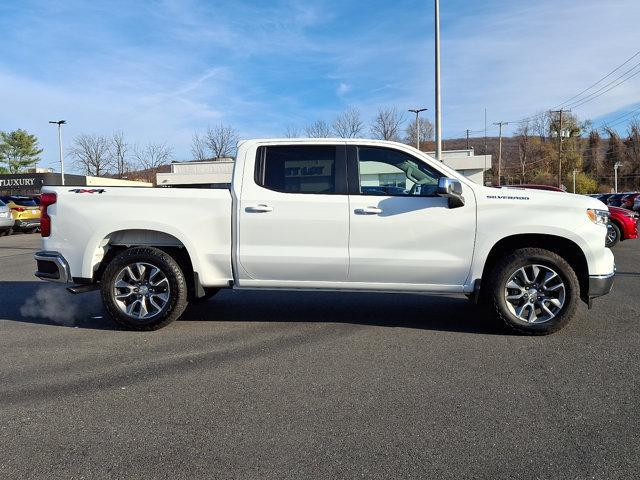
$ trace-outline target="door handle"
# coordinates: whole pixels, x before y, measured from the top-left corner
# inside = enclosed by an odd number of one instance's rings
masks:
[[[271,212],[274,210],[272,206],[262,204],[258,205],[245,207],[245,211],[249,213],[264,213]]]
[[[377,207],[369,206],[367,207],[355,209],[354,213],[360,215],[377,215],[383,213],[382,209],[381,209]]]

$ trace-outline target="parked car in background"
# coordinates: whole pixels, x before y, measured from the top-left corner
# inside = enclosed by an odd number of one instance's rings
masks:
[[[11,213],[11,209],[0,199],[0,236],[11,234],[15,221]]]
[[[609,197],[607,201],[607,205],[613,206],[615,207],[619,207],[621,206],[622,198],[631,192],[625,192],[623,193],[617,193],[613,194]]]
[[[633,207],[633,210],[637,212],[640,212],[640,195],[635,198],[635,199]]]
[[[638,223],[640,216],[638,213],[619,207],[609,206],[610,217],[608,227],[607,225],[608,230],[606,240],[606,246],[610,248],[614,246],[620,241],[638,238]]]
[[[608,199],[614,194],[610,193],[606,193],[604,194],[599,194],[594,198],[596,198],[606,204],[608,203]]]
[[[519,185],[503,185],[502,188],[526,188],[530,189],[541,190],[561,192],[566,192],[558,187],[554,186],[538,184],[521,184]]]
[[[632,210],[634,205],[635,200],[640,194],[640,193],[636,192],[629,194],[622,197],[620,206],[627,209]]]
[[[2,196],[0,199],[10,208],[12,217],[16,221],[12,229],[26,233],[32,233],[40,228],[40,207],[31,197],[27,196],[9,195],[11,196]]]

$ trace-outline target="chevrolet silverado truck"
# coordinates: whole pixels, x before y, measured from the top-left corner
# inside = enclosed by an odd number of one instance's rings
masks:
[[[240,142],[230,189],[103,187],[43,187],[41,227],[44,247],[36,256],[38,278],[75,284],[68,289],[76,293],[100,288],[105,310],[124,327],[141,330],[157,329],[180,317],[189,303],[207,299],[223,288],[250,289],[331,290],[463,294],[482,305],[510,327],[525,334],[548,334],[564,326],[575,314],[580,299],[590,305],[593,298],[609,293],[614,280],[614,257],[605,244],[609,211],[603,203],[590,197],[524,189],[501,189],[481,186],[413,147],[388,141],[329,139],[289,139],[285,140],[252,140]]]

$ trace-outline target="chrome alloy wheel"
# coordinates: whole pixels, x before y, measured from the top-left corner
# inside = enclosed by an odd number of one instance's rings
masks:
[[[147,262],[137,262],[124,267],[116,276],[114,284],[114,295],[116,303],[121,312],[134,319],[144,320],[158,315],[169,302],[170,294],[170,286],[167,276],[157,267]]]
[[[612,223],[608,223],[607,226],[606,244],[608,245],[612,245],[617,239],[617,232],[615,228],[610,224]]]
[[[506,283],[505,292],[505,299],[510,312],[521,320],[530,323],[544,323],[554,318],[562,309],[565,302],[566,290],[564,282],[557,272],[545,265],[534,264],[521,267],[511,275]]]

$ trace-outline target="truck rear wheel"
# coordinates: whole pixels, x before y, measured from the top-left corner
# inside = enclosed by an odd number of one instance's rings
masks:
[[[124,251],[114,258],[106,268],[102,278],[101,292],[104,306],[114,320],[127,328],[137,330],[153,330],[161,328],[180,317],[187,306],[187,284],[182,271],[177,262],[168,254],[158,249],[150,247],[135,247]]]
[[[560,256],[550,251],[537,248],[523,248],[515,251],[496,263],[488,278],[486,295],[490,307],[507,326],[521,333],[535,335],[545,335],[559,330],[569,322],[575,314],[580,295],[578,279],[572,267]]]

